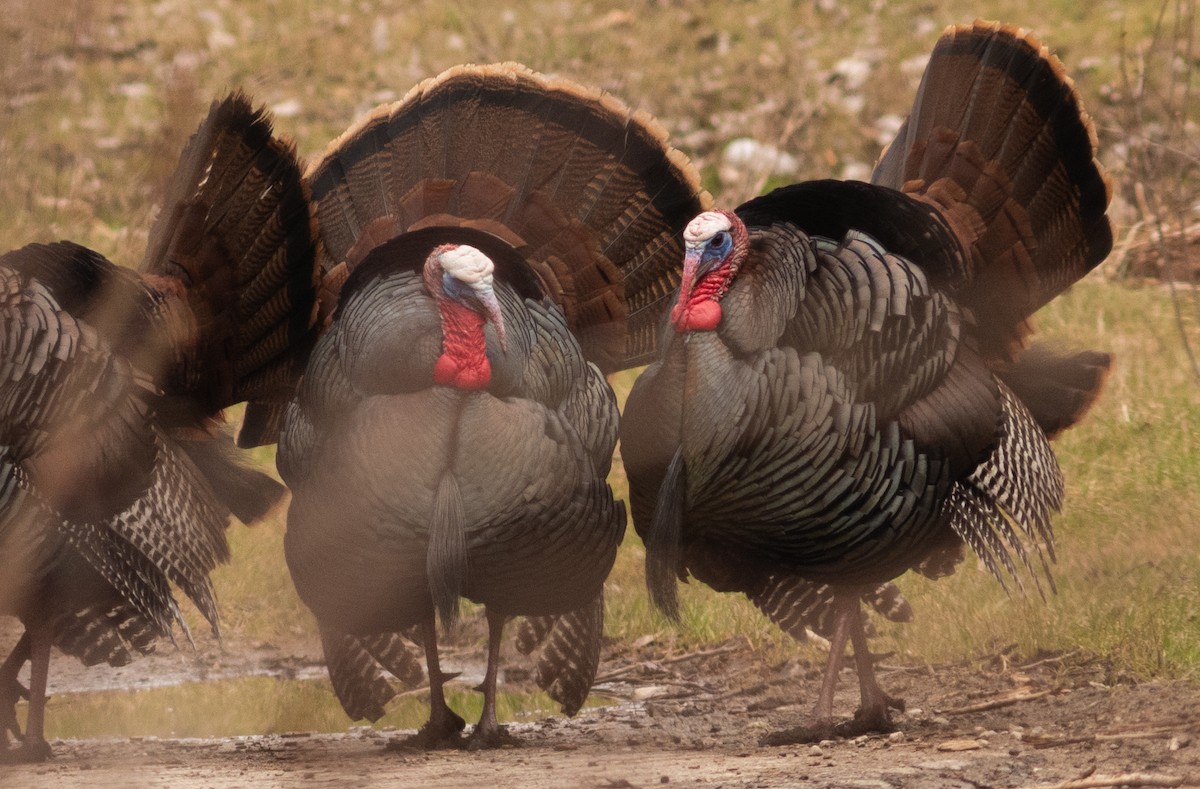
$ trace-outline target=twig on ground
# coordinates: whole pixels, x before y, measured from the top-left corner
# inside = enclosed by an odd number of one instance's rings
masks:
[[[1184,784],[1184,777],[1161,774],[1141,773],[1122,773],[1113,775],[1097,774],[1082,778],[1069,780],[1053,784],[1041,784],[1030,786],[1026,789],[1099,789],[1105,787],[1178,787]]]
[[[1081,650],[1075,650],[1061,655],[1049,657],[1024,665],[1015,667],[1017,671],[1027,671],[1051,663],[1060,663],[1080,653]]]
[[[943,715],[958,715],[991,710],[1041,698],[1060,692],[1061,688],[1056,687],[1042,691],[1006,696],[967,706],[939,711]]]
[[[664,658],[652,661],[642,661],[624,666],[605,673],[595,678],[594,684],[602,683],[623,677],[647,665],[653,665],[664,666],[695,659],[739,651],[747,647],[744,643],[732,644],[706,650],[702,650]]]
[[[1027,737],[1022,741],[1038,749],[1055,747],[1083,743],[1098,743],[1124,740],[1145,739],[1150,739],[1178,733],[1185,730],[1187,726],[1173,725],[1168,725],[1147,729],[1095,734],[1056,738],[1040,737]]]

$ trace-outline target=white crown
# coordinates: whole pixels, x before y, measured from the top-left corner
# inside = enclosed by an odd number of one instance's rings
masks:
[[[445,272],[477,291],[491,291],[493,283],[494,265],[490,258],[476,248],[466,245],[459,245],[439,253],[438,260]]]
[[[732,226],[729,217],[723,214],[715,212],[704,212],[695,217],[686,227],[683,236],[686,243],[695,244],[706,242],[719,232],[730,230]]]

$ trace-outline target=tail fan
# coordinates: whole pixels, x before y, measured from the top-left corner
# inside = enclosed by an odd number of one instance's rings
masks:
[[[1032,313],[1100,263],[1112,248],[1112,230],[1105,213],[1112,187],[1095,157],[1096,133],[1061,63],[1030,35],[1021,30],[977,21],[974,25],[949,28],[934,48],[910,115],[874,170],[873,183],[899,190],[937,207],[971,258],[958,298],[973,309],[994,351],[1003,351],[1022,336],[1024,322]]]
[[[269,475],[252,467],[240,458],[231,436],[222,430],[213,435],[195,439],[181,438],[177,442],[211,487],[218,499],[244,524],[251,525],[263,519],[283,498],[286,492],[284,485]]]
[[[396,696],[396,691],[379,670],[381,666],[398,679],[404,687],[417,687],[424,677],[420,664],[408,650],[398,634],[386,633],[362,637],[341,633],[326,627],[321,627],[320,633],[328,670],[334,691],[348,716],[355,721],[364,719],[374,722],[383,716],[385,705]]]
[[[1029,410],[1043,431],[1051,438],[1080,421],[1100,395],[1112,365],[1112,354],[1093,351],[1060,354],[1041,344],[1035,344],[1022,352],[1013,362],[999,367],[997,374]]]
[[[1022,589],[1024,575],[1032,576],[1040,593],[1043,575],[1053,591],[1054,584],[1049,565],[1055,558],[1050,518],[1060,508],[1064,491],[1064,481],[1049,441],[1034,417],[1009,388],[1002,385],[1003,433],[995,450],[968,478],[955,484],[945,509],[953,529],[983,561],[990,571],[1006,589],[1009,577]]]
[[[539,686],[559,704],[563,713],[571,717],[581,709],[589,693],[598,669],[603,636],[604,609],[602,592],[593,601],[578,609],[558,616],[529,617],[523,620],[516,636],[517,649],[523,654],[530,654],[541,645],[541,653],[537,664],[536,679]]]
[[[631,110],[611,97],[507,63],[456,67],[415,87],[401,102],[379,107],[336,140],[308,174],[322,237],[321,268],[327,272],[345,262],[352,269],[372,249],[397,236],[437,228],[432,237],[412,235],[413,245],[463,241],[485,249],[509,280],[558,303],[588,357],[606,372],[648,361],[654,353],[658,323],[679,280],[682,228],[710,202],[686,158],[668,146],[664,130],[645,114]]]
[[[177,347],[184,347],[168,365],[168,392],[188,394],[208,414],[239,401],[287,402],[316,336],[316,288],[315,239],[306,188],[293,144],[275,137],[265,111],[253,109],[247,97],[237,92],[214,105],[185,150],[169,186],[161,214],[152,228],[142,271],[148,285],[166,297],[162,314]],[[182,294],[188,309],[178,308],[175,298]]]

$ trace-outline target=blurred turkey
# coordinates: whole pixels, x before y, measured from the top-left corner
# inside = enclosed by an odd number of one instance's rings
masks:
[[[608,97],[507,64],[457,68],[420,85],[397,104],[379,107],[337,140],[308,175],[320,227],[325,331],[316,346],[280,439],[279,469],[294,493],[288,517],[286,556],[298,591],[319,621],[333,687],[350,717],[376,719],[395,692],[380,669],[404,679],[413,675],[400,634],[413,637],[424,648],[431,690],[431,715],[416,741],[429,746],[456,739],[465,722],[445,705],[434,612],[452,623],[462,596],[485,605],[490,638],[483,713],[469,744],[480,748],[503,739],[494,710],[502,626],[514,614],[535,617],[521,627],[520,649],[541,649],[538,680],[572,714],[584,702],[595,673],[603,628],[602,586],[624,531],[625,513],[607,484],[619,413],[603,373],[649,359],[678,277],[682,227],[706,204],[695,175],[655,123]]]
[[[0,670],[0,761],[39,760],[50,753],[42,732],[48,664],[52,644],[85,664],[123,665],[186,625],[170,588],[174,583],[194,602],[217,634],[218,622],[209,572],[230,556],[224,532],[230,512],[247,524],[264,516],[283,495],[281,483],[238,462],[231,438],[220,427],[222,409],[240,401],[285,402],[305,348],[315,337],[315,258],[307,198],[293,146],[274,138],[269,120],[240,94],[215,104],[182,155],[139,271],[120,267],[89,250],[69,242],[28,246],[0,257],[0,614],[19,616],[26,630]],[[19,697],[31,700],[23,736],[14,710]],[[29,689],[17,678],[25,661],[32,663]]]
[[[720,591],[743,592],[786,630],[807,598],[793,591],[820,585],[829,593],[832,650],[816,707],[807,725],[767,738],[779,744],[888,728],[890,708],[903,708],[877,685],[862,626],[860,597],[911,568],[934,577],[951,571],[968,544],[1000,581],[1047,578],[1053,555],[1050,520],[1063,498],[1063,481],[1047,438],[1077,421],[1098,394],[1111,360],[1103,353],[1062,354],[1026,343],[1031,314],[1101,262],[1111,248],[1107,182],[1094,158],[1094,132],[1059,62],[1029,36],[1012,28],[978,23],[947,30],[932,54],[910,116],[874,171],[874,183],[815,181],[782,188],[730,211],[704,212],[686,228],[683,282],[660,357],[637,381],[626,405],[621,436],[635,526],[646,542],[648,583],[655,603],[668,613],[676,612],[675,582],[690,574]],[[862,703],[854,721],[833,726],[833,693],[847,639],[854,645]]]

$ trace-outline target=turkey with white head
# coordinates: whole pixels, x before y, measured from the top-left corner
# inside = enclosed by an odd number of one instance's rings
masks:
[[[335,142],[309,174],[322,242],[327,326],[314,351],[281,435],[278,466],[293,492],[285,550],[296,588],[319,622],[333,687],[350,717],[377,719],[394,692],[381,667],[406,682],[420,679],[400,635],[417,639],[424,648],[431,691],[431,717],[417,737],[426,746],[456,740],[465,722],[445,704],[435,614],[453,622],[462,596],[484,605],[490,634],[484,708],[469,744],[478,748],[504,740],[494,710],[501,632],[507,618],[524,614],[521,649],[543,645],[537,680],[571,715],[584,703],[597,667],[603,624],[602,588],[624,531],[625,513],[606,482],[619,425],[616,401],[603,373],[644,361],[654,352],[657,325],[677,284],[681,229],[706,203],[694,173],[650,119],[601,94],[506,64],[456,68],[415,88],[403,101],[376,109]]]
[[[862,626],[860,598],[911,568],[934,577],[950,570],[968,544],[1000,579],[1041,574],[1053,557],[1049,519],[1061,502],[1064,484],[1047,437],[1077,421],[1097,395],[1111,360],[1104,353],[1061,354],[1026,344],[1031,314],[1097,265],[1110,251],[1109,186],[1095,159],[1095,133],[1058,61],[1027,34],[1007,27],[980,23],[948,30],[935,47],[909,117],[874,172],[874,183],[816,181],[785,187],[729,211],[702,212],[686,229],[681,290],[670,316],[670,339],[631,390],[620,433],[635,527],[646,543],[648,584],[655,602],[670,614],[676,610],[675,579],[693,576],[718,590],[741,592],[792,634],[798,607],[810,604],[796,589],[823,589],[832,607],[830,656],[816,708],[807,725],[768,737],[770,743],[796,742],[890,727],[889,709],[902,705],[878,687]],[[847,639],[853,643],[862,696],[856,720],[835,727],[831,702]]]

